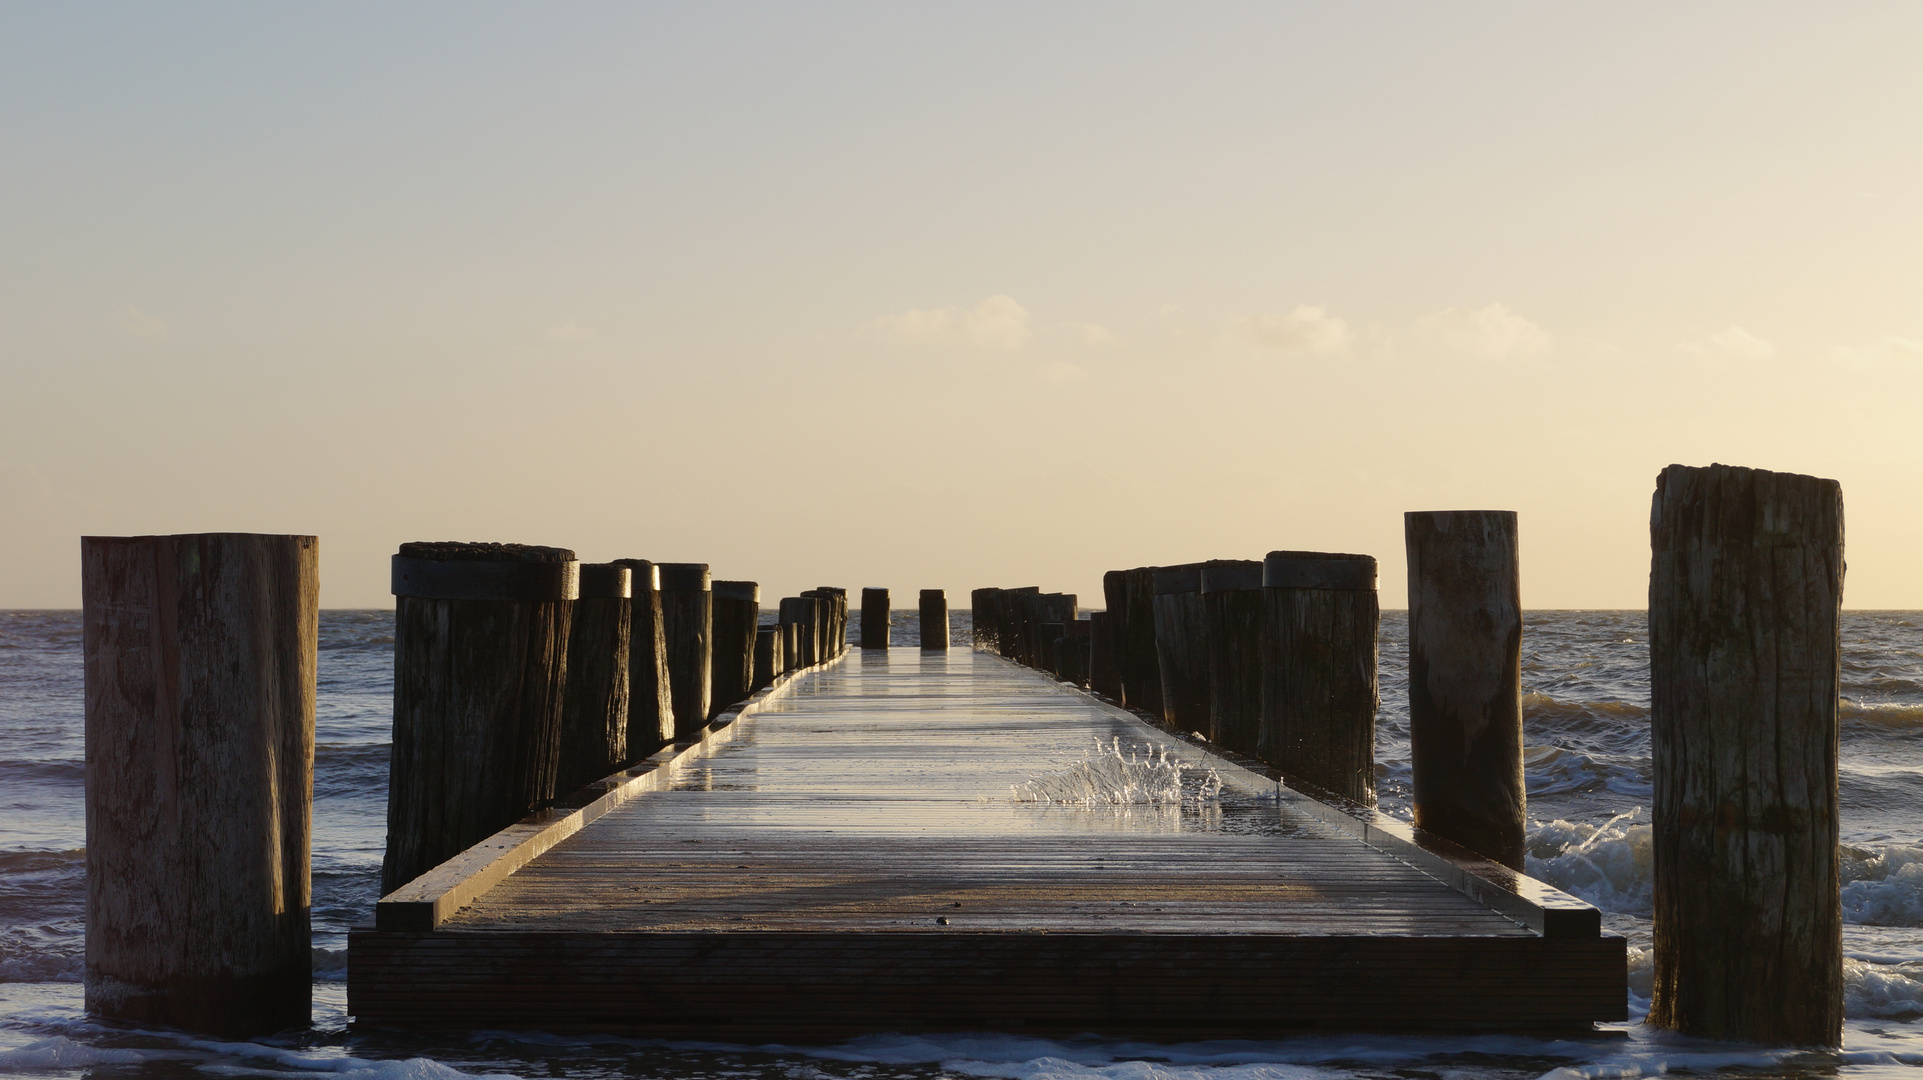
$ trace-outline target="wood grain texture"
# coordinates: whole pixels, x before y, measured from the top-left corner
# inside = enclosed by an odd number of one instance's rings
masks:
[[[1165,716],[1160,670],[1155,634],[1154,567],[1140,567],[1125,571],[1126,614],[1121,649],[1123,660],[1122,675],[1125,699],[1130,708],[1158,717]]]
[[[924,589],[919,591],[919,621],[920,647],[924,650],[946,651],[950,644],[948,609],[945,593],[939,589]]]
[[[631,622],[630,626],[628,759],[643,759],[674,739],[672,680],[668,666],[664,618],[659,587],[659,572],[652,560],[624,559],[615,562],[631,569]]]
[[[1263,593],[1259,586],[1253,589],[1221,589],[1202,593],[1205,621],[1209,711],[1206,731],[1210,739],[1226,749],[1253,756],[1258,754],[1261,710]]]
[[[311,986],[309,865],[318,619],[318,546],[315,537],[242,534],[82,538],[86,785],[86,1004],[88,1012],[115,1020],[232,1036],[257,1035],[309,1022]]]
[[[1520,871],[1523,867],[1527,816],[1522,757],[1523,739],[1520,691],[1522,627],[1517,516],[1513,511],[1437,511],[1405,513],[1408,585],[1410,735],[1416,824]]]
[[[758,627],[755,645],[753,690],[758,691],[772,685],[774,681],[785,669],[785,659],[783,655],[783,640],[785,636],[779,625]]]
[[[712,591],[712,632],[710,682],[711,686],[710,719],[728,707],[746,699],[753,690],[755,641],[759,620],[759,588],[757,583],[742,581],[716,581]]]
[[[1838,859],[1839,628],[1843,581],[1843,511],[1840,486],[1833,480],[1717,465],[1699,469],[1671,465],[1659,476],[1651,513],[1650,641],[1652,701],[1655,985],[1650,1023],[1709,1038],[1839,1046],[1843,985]]]
[[[1378,702],[1376,645],[1380,618],[1375,589],[1263,587],[1261,718],[1257,754],[1287,773],[1356,803],[1373,806],[1375,718]],[[1320,558],[1367,559],[1363,556],[1276,551],[1266,561]]]
[[[584,596],[574,602],[568,646],[566,680],[555,791],[564,794],[601,778],[626,764],[630,757],[628,742],[633,605],[630,597]]]
[[[711,580],[707,563],[660,563],[663,621],[676,738],[687,738],[700,730],[711,717],[712,690],[711,683],[713,618]]]
[[[554,798],[573,600],[547,601],[444,600],[402,596],[396,598],[394,743],[390,764],[387,849],[383,865],[383,892],[390,891],[549,802]],[[573,557],[564,549],[540,549],[547,552]]]
[[[1154,634],[1160,678],[1162,716],[1167,722],[1185,730],[1207,732],[1209,725],[1207,627],[1200,590],[1200,563],[1155,568],[1153,611]]]

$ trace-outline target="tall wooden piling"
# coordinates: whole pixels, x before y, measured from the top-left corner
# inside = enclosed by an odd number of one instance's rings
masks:
[[[497,543],[406,543],[392,561],[392,588],[396,598],[394,739],[390,762],[388,829],[382,891],[387,894],[554,799],[572,609],[579,592],[578,563],[569,549]]]
[[[944,591],[940,589],[922,589],[919,594],[919,622],[920,648],[925,651],[947,651],[950,644],[948,610]]]
[[[1841,1045],[1843,990],[1838,831],[1840,609],[1844,572],[1842,496],[1834,480],[1718,465],[1700,469],[1671,465],[1659,477],[1652,505],[1649,610],[1652,717],[1655,984],[1649,1023],[1702,1037],[1810,1045]]]
[[[89,1013],[113,1020],[242,1038],[311,1022],[310,854],[318,615],[318,544],[312,536],[194,534],[82,538],[86,834],[85,1004]]]
[[[1059,656],[1064,624],[1059,621],[1047,621],[1036,624],[1036,668],[1049,674],[1060,676]]]
[[[706,563],[659,563],[660,581],[676,738],[686,738],[698,732],[709,721],[712,698],[711,684],[713,615],[710,568]]]
[[[1153,627],[1159,666],[1164,721],[1188,731],[1206,731],[1209,724],[1208,678],[1206,646],[1206,627],[1200,593],[1200,563],[1190,563],[1154,569]]]
[[[751,581],[715,580],[711,585],[713,634],[712,639],[710,720],[728,707],[746,699],[752,691],[754,675],[754,654],[759,618],[759,585]]]
[[[628,763],[632,615],[631,568],[613,563],[582,564],[579,569],[579,594],[573,608],[567,655],[566,680],[555,793],[562,797],[606,776]]]
[[[800,626],[798,622],[783,621],[778,625],[782,632],[782,672],[787,673],[797,670],[801,665],[801,643]],[[786,605],[788,600],[784,599],[781,604]]]
[[[1124,695],[1129,708],[1159,717],[1164,714],[1159,658],[1155,634],[1154,603],[1154,567],[1138,567],[1124,572],[1126,598],[1122,646]]]
[[[1378,705],[1377,638],[1380,618],[1373,556],[1277,550],[1266,557],[1263,570],[1262,683],[1258,755],[1297,780],[1359,803],[1374,804],[1374,719]]]
[[[1517,517],[1512,511],[1437,511],[1405,513],[1409,609],[1409,701],[1415,825],[1520,871],[1523,867],[1526,817],[1520,697],[1521,614]]]
[[[790,670],[809,667],[815,663],[815,614],[820,604],[814,597],[784,597],[780,602],[779,615],[781,624],[790,630],[794,640],[789,643]]]
[[[1122,686],[1119,668],[1116,663],[1116,652],[1112,628],[1115,624],[1112,612],[1093,612],[1090,617],[1090,663],[1087,686],[1094,692],[1117,702],[1122,700]]]
[[[621,559],[614,562],[630,569],[631,609],[629,668],[629,714],[627,749],[629,762],[644,758],[674,740],[675,730],[671,679],[668,662],[659,568],[649,560]]]
[[[1083,687],[1088,686],[1091,655],[1091,621],[1087,619],[1072,619],[1063,623],[1059,648],[1057,674],[1064,681]]]
[[[888,589],[870,587],[862,589],[860,648],[886,650],[889,646],[889,634],[891,626],[890,598]]]
[[[783,628],[779,626],[765,626],[757,628],[755,646],[752,691],[759,691],[773,684],[774,679],[784,671],[783,642]]]
[[[972,643],[975,648],[991,651],[998,651],[999,633],[998,606],[1001,589],[990,587],[971,590],[971,631]]]
[[[1219,746],[1250,756],[1256,756],[1260,724],[1261,684],[1262,562],[1258,560],[1215,560],[1203,564],[1199,578],[1204,614],[1209,713],[1208,738]]]
[[[827,603],[826,612],[827,620],[826,627],[827,639],[822,655],[823,660],[833,659],[845,653],[847,644],[846,640],[849,621],[846,589],[840,587],[818,586],[813,593],[822,597]]]
[[[1030,627],[1033,617],[1033,603],[1040,594],[1040,587],[1030,586],[1003,590],[1002,598],[1001,623],[1002,640],[1000,646],[1001,656],[1027,663],[1032,654]]]

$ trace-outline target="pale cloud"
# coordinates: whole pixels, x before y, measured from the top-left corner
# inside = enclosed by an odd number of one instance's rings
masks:
[[[142,339],[157,339],[167,336],[171,329],[170,325],[158,317],[136,308],[130,306],[121,309],[113,315],[113,321],[121,331],[129,336]]]
[[[547,336],[556,341],[577,342],[592,340],[596,335],[596,331],[590,327],[581,326],[570,320],[561,324],[547,328]]]
[[[1752,361],[1772,359],[1776,352],[1775,346],[1767,340],[1756,336],[1737,326],[1733,325],[1722,331],[1697,338],[1687,339],[1676,343],[1677,350],[1699,357]]]
[[[1841,362],[1857,366],[1884,366],[1888,365],[1923,366],[1923,341],[1892,335],[1886,335],[1873,343],[1859,347],[1838,347],[1832,351],[1833,357]]]
[[[1479,309],[1447,308],[1418,319],[1415,325],[1417,337],[1433,345],[1486,360],[1506,360],[1525,359],[1546,351],[1550,345],[1549,335],[1534,323],[1512,312],[1499,302]]]
[[[889,337],[912,342],[962,344],[998,351],[1018,351],[1031,338],[1029,312],[1010,296],[996,295],[984,300],[970,311],[952,307],[925,310],[917,309],[875,320],[860,329],[861,335]]]
[[[1288,351],[1306,351],[1318,353],[1335,353],[1345,351],[1353,339],[1345,320],[1327,314],[1320,306],[1299,305],[1286,316],[1259,315],[1242,319],[1239,324],[1252,340],[1263,347]]]

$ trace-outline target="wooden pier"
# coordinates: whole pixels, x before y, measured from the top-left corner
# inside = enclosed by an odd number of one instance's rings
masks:
[[[1314,801],[1199,744],[989,652],[869,650],[787,677],[709,727],[566,806],[520,824],[382,899],[375,926],[350,935],[349,1011],[361,1025],[602,1031],[668,1037],[809,1040],[883,1031],[988,1030],[1174,1038],[1263,1035],[1298,1030],[1576,1030],[1625,1017],[1625,942],[1600,932],[1598,912],[1565,894],[1369,811]],[[1223,779],[1221,796],[1186,805],[1067,805],[1018,800],[1013,790],[1115,742],[1139,754],[1151,746]]]

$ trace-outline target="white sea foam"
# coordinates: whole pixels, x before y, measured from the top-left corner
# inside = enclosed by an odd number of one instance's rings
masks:
[[[1557,820],[1536,824],[1529,833],[1525,868],[1529,874],[1590,903],[1604,911],[1648,917],[1652,910],[1653,864],[1650,826],[1636,821],[1645,815],[1639,806],[1598,825]]]
[[[0,1050],[0,1072],[40,1072],[76,1069],[99,1065],[132,1064],[147,1060],[147,1055],[137,1051],[100,1048],[74,1041],[64,1036],[53,1036],[7,1050]]]
[[[1198,806],[1215,800],[1222,792],[1223,782],[1213,769],[1203,769],[1191,779],[1184,775],[1195,771],[1190,766],[1171,755],[1166,747],[1125,745],[1116,736],[1105,742],[1098,737],[1082,759],[1066,769],[1012,786],[1016,802],[1089,806],[1135,805]]]

